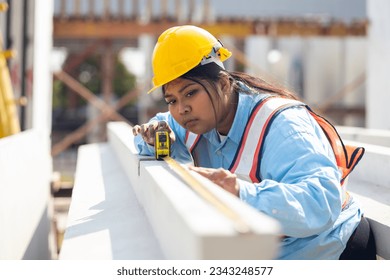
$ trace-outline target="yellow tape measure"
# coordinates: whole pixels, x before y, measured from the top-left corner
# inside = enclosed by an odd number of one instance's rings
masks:
[[[155,159],[160,160],[167,156],[171,155],[170,145],[171,146],[170,140],[169,131],[165,129],[160,129],[155,132],[154,148],[155,146]]]
[[[169,156],[166,156],[162,158],[193,190],[203,198],[219,210],[223,214],[230,219],[233,223],[236,231],[242,234],[247,234],[251,232],[250,226],[244,221],[240,215],[233,210],[223,201],[204,186],[202,182],[201,182],[186,169],[181,165]]]

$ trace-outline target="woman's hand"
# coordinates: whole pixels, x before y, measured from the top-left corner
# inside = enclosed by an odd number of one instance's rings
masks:
[[[207,178],[227,191],[233,194],[238,197],[239,197],[239,186],[237,182],[237,176],[229,171],[225,169],[221,168],[217,169],[200,167],[188,166],[189,169],[194,171]]]
[[[150,145],[154,146],[155,134],[156,130],[161,129],[168,129],[170,136],[171,142],[172,144],[175,140],[175,135],[174,133],[166,121],[151,121],[151,122],[144,124],[139,125],[135,125],[132,130],[134,136],[141,134],[142,137],[145,142]]]

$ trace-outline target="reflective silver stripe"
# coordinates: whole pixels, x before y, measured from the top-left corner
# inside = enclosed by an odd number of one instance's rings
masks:
[[[266,128],[266,124],[268,120],[279,107],[284,106],[289,104],[294,105],[302,105],[303,103],[295,100],[280,98],[270,98],[263,101],[263,102],[257,110],[256,114],[251,122],[246,125],[250,126],[246,128],[246,138],[241,147],[240,156],[235,160],[239,162],[232,171],[240,178],[246,178],[248,181],[250,174],[250,172],[254,163],[255,157],[257,157],[256,153],[256,149],[261,139],[263,133]]]
[[[187,131],[186,135],[185,144],[187,148],[191,153],[194,147],[194,146],[197,142],[198,135],[191,132]]]

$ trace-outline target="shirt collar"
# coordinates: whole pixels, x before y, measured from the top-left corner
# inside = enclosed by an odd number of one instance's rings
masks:
[[[255,104],[254,99],[255,96],[246,94],[244,93],[239,93],[238,100],[238,104],[236,112],[231,129],[230,129],[228,134],[227,137],[236,144],[238,145],[240,142],[245,129],[246,124],[251,112],[254,105]]]
[[[256,103],[261,99],[261,94],[252,95],[244,93],[239,93],[238,99],[238,103],[236,112],[231,129],[230,129],[226,140],[233,141],[237,146],[240,142],[245,129],[246,124],[249,118],[251,112]],[[221,144],[217,131],[214,129],[209,132],[204,134],[203,137],[207,138],[212,144],[217,146]]]

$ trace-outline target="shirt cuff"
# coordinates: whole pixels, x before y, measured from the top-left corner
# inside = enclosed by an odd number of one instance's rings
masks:
[[[239,186],[239,198],[243,201],[250,203],[248,204],[253,204],[254,200],[256,200],[258,190],[257,189],[256,185],[252,183],[241,179],[237,179],[237,182]]]

